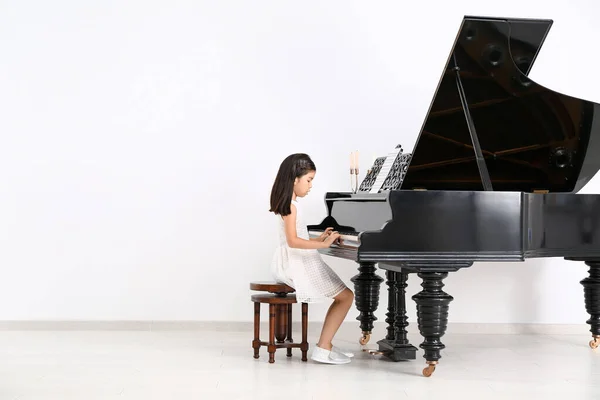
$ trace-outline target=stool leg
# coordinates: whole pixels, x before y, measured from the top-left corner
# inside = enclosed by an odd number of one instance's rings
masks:
[[[276,348],[275,345],[275,326],[276,308],[274,304],[269,304],[269,340],[268,347],[269,359],[269,363],[275,363],[274,357]]]
[[[254,357],[255,359],[259,358],[259,350],[261,345],[260,342],[260,303],[256,302],[254,304],[254,339],[252,343],[252,346],[254,350]]]
[[[286,320],[287,316],[287,304],[280,304],[276,306],[276,330],[275,335],[277,343],[284,343],[286,338],[287,322]]]
[[[307,336],[308,314],[308,303],[302,303],[302,340],[301,345],[302,357],[302,361],[307,361],[307,357],[308,345]]]
[[[288,304],[287,307],[287,340],[285,340],[289,343],[293,343],[292,334],[292,304]],[[287,351],[287,357],[291,357],[292,355],[292,348],[288,348]]]

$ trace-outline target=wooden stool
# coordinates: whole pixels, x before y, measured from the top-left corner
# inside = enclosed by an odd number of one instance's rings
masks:
[[[307,361],[308,344],[307,339],[308,303],[302,303],[302,341],[299,343],[294,343],[292,337],[292,304],[297,303],[296,297],[293,293],[294,289],[284,284],[280,284],[275,282],[254,282],[249,285],[251,290],[270,292],[267,294],[256,294],[251,296],[251,301],[254,302],[254,338],[252,345],[254,352],[254,358],[259,358],[259,350],[261,346],[267,346],[269,357],[269,363],[274,363],[274,357],[276,349],[281,348],[286,348],[288,357],[292,357],[292,348],[300,348],[302,355],[302,361]],[[262,303],[269,304],[269,342],[260,341],[260,308]]]

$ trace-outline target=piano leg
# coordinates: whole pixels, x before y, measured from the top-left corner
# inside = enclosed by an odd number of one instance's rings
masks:
[[[373,328],[373,322],[377,319],[374,314],[378,306],[380,284],[384,279],[375,274],[375,263],[359,263],[359,274],[351,278],[355,286],[355,304],[360,313],[357,318],[360,322],[360,327],[362,331],[362,336],[359,341],[361,345],[367,344],[370,339],[371,332]]]
[[[428,365],[423,371],[423,375],[427,377],[431,376],[441,356],[440,351],[446,347],[441,341],[441,337],[445,334],[447,328],[449,304],[454,298],[442,290],[444,285],[442,281],[447,277],[448,272],[419,272],[418,275],[423,281],[421,285],[424,289],[412,297],[417,306],[418,325],[420,332],[424,339],[420,346],[424,351],[424,357]]]
[[[377,342],[379,346],[379,352],[393,361],[397,361],[415,359],[417,348],[409,343],[407,336],[408,319],[406,312],[405,292],[408,277],[407,273],[388,270],[386,272],[386,282],[388,286],[388,311],[386,321],[388,325],[387,329],[388,333],[384,339]]]
[[[590,326],[590,330],[593,338],[589,344],[591,348],[596,349],[600,344],[600,261],[584,261],[589,267],[589,276],[585,278],[580,282],[584,288],[584,294],[586,310],[590,314],[590,318],[586,321]]]

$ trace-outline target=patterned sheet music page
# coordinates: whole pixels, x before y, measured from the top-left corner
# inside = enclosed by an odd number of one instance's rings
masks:
[[[377,157],[374,162],[373,166],[368,170],[367,174],[364,178],[357,192],[369,193],[385,161],[386,157]]]
[[[388,154],[370,191],[370,193],[378,193],[386,179],[393,166],[397,156],[402,152],[402,148],[399,144],[393,151]]]
[[[396,190],[400,188],[404,179],[410,163],[412,157],[412,153],[404,153],[397,156],[391,169],[380,190],[385,191]]]

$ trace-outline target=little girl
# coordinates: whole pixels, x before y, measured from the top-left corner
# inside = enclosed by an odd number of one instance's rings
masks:
[[[281,164],[271,191],[270,204],[270,212],[276,213],[279,224],[279,244],[273,257],[272,270],[275,279],[294,288],[298,302],[314,303],[330,299],[334,300],[327,313],[319,340],[311,355],[312,360],[324,363],[335,364],[349,363],[354,354],[342,350],[332,345],[332,339],[343,321],[353,303],[354,296],[339,277],[323,260],[317,249],[329,247],[339,240],[340,235],[329,228],[318,238],[309,238],[307,227],[302,218],[302,214],[298,206],[297,197],[305,197],[311,189],[316,170],[314,163],[307,154],[291,154]]]

